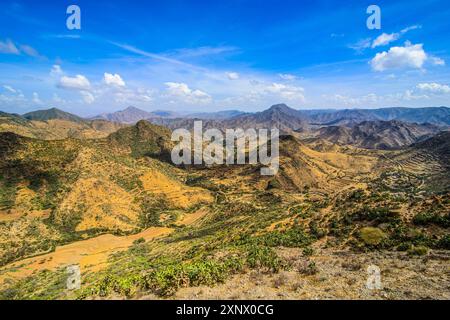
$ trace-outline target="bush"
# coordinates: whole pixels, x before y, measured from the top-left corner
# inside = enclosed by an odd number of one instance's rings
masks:
[[[443,249],[450,250],[450,234],[446,234],[448,235],[444,235],[438,242],[437,247],[441,249]]]
[[[303,260],[299,260],[301,261],[297,261],[297,262],[295,265],[296,270],[300,273],[308,276],[317,274],[319,271],[315,263],[311,261]]]
[[[395,221],[399,220],[399,214],[386,207],[380,207],[372,208],[364,205],[364,208],[357,212],[351,219],[362,221],[373,221],[379,223],[386,223]]]
[[[416,225],[421,226],[426,226],[432,224],[445,228],[446,228],[450,227],[450,214],[448,214],[444,216],[442,216],[436,213],[432,213],[428,212],[429,213],[420,213],[416,215],[413,219],[413,223]]]
[[[172,265],[166,266],[158,270],[152,272],[145,277],[146,287],[154,291],[162,296],[168,296],[173,294],[180,288],[190,286],[195,286],[206,285],[211,286],[217,283],[223,282],[229,274],[234,273],[242,269],[243,263],[235,259],[225,261],[225,263],[221,263],[214,261],[201,261],[183,264]]]
[[[314,250],[312,248],[308,247],[306,248],[304,248],[303,252],[303,256],[308,257],[313,255],[314,254]]]
[[[286,231],[276,231],[265,234],[259,237],[254,240],[256,243],[264,246],[273,247],[283,246],[284,247],[304,247],[308,245],[312,242],[311,238],[302,230],[299,228],[293,228],[295,229],[290,229]]]
[[[411,244],[409,243],[402,243],[397,247],[397,251],[404,252],[405,252],[411,249]]]
[[[269,272],[277,272],[281,270],[284,266],[281,260],[277,255],[274,250],[268,247],[259,246],[255,245],[251,245],[248,250],[247,257],[247,263],[250,268],[254,268],[263,269]]]
[[[137,245],[142,244],[146,242],[144,238],[140,237],[142,238],[136,239],[137,240],[133,241],[133,245]]]
[[[418,247],[413,246],[412,248],[408,250],[408,253],[411,255],[422,256],[427,255],[428,252],[428,248],[423,246],[416,246]]]
[[[371,246],[377,246],[379,245],[386,239],[386,235],[382,230],[378,228],[367,227],[361,229],[359,235],[361,239],[366,245]]]

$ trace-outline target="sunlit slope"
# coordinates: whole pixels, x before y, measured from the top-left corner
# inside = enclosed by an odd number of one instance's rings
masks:
[[[34,116],[31,115],[27,118],[17,115],[0,112],[0,132],[11,132],[26,137],[35,138],[45,140],[57,140],[69,138],[84,139],[88,139],[105,138],[110,134],[126,126],[124,124],[116,123],[103,120],[85,120],[73,115],[66,113],[61,114],[57,112],[46,114],[38,114]]]
[[[116,135],[115,139],[85,140],[70,139],[54,141],[45,141],[21,137],[11,133],[0,133],[0,223],[0,231],[2,242],[2,263],[32,254],[52,249],[58,243],[69,242],[107,232],[120,234],[137,232],[152,225],[159,225],[159,213],[165,210],[188,209],[202,204],[212,202],[213,198],[208,191],[184,185],[184,172],[158,160],[136,155],[132,148],[144,150],[154,132],[147,132],[141,127],[139,133],[148,139],[144,141],[128,140]],[[156,142],[164,144],[159,136],[155,136]]]

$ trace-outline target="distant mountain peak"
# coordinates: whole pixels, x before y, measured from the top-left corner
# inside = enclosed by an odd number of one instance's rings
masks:
[[[283,103],[280,104],[277,104],[270,107],[268,110],[273,111],[285,111],[296,110]]]
[[[23,115],[23,119],[24,118],[28,120],[44,121],[51,120],[67,120],[77,122],[82,122],[86,121],[82,118],[73,114],[69,113],[53,107],[53,108],[48,109],[44,110],[39,110],[27,113]]]
[[[156,118],[172,118],[176,116],[174,112],[160,110],[152,112],[148,112],[133,106],[129,106],[125,109],[111,113],[105,113],[97,116],[92,119],[102,119],[114,122],[130,124],[135,124],[141,120],[146,120]]]
[[[143,110],[133,106],[128,106],[127,108],[122,111],[123,112],[147,112]]]

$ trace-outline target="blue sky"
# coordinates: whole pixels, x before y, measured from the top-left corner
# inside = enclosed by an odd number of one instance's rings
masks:
[[[131,105],[147,110],[171,110],[181,112],[238,109],[249,111],[263,110],[275,103],[286,103],[295,108],[369,108],[399,106],[416,107],[450,105],[450,19],[450,3],[446,1],[276,1],[272,0],[180,1],[169,0],[159,1],[88,1],[82,0],[62,1],[5,1],[0,2],[0,110],[20,113],[41,108],[56,107],[83,115],[91,115],[119,110]],[[367,7],[375,3],[381,8],[382,30],[370,30],[366,27]],[[73,3],[81,8],[81,30],[68,30],[66,26],[66,9]]]

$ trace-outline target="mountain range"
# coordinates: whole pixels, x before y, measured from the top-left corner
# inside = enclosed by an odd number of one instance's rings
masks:
[[[149,112],[133,107],[129,107],[125,110],[86,119],[55,108],[31,112],[23,115],[0,113],[0,130],[14,132],[24,136],[43,139],[63,139],[68,137],[79,138],[103,138],[119,129],[136,123],[143,120],[174,130],[179,128],[192,129],[195,121],[202,120],[204,129],[218,128],[222,130],[240,128],[246,129],[253,128],[278,128],[282,134],[292,134],[302,139],[321,139],[342,145],[350,145],[370,149],[389,149],[400,148],[420,141],[449,128],[450,124],[450,109],[445,107],[416,109],[400,108],[393,108],[369,110],[298,110],[291,108],[284,104],[277,104],[262,112],[248,113],[233,110],[214,113],[202,113],[183,116],[172,112],[164,111]]]
[[[414,123],[428,123],[445,126],[450,126],[450,108],[445,107],[427,108],[393,108],[371,109],[321,110],[299,110],[293,109],[284,104],[279,104],[273,106],[267,110],[255,113],[242,112],[237,110],[232,110],[207,113],[198,113],[183,115],[168,111],[161,111],[147,112],[134,107],[129,107],[125,110],[107,114],[100,115],[93,118],[99,118],[111,121],[130,123],[135,123],[140,120],[163,119],[169,119],[169,122],[177,122],[181,119],[194,119],[211,120],[230,121],[230,125],[236,123],[241,123],[244,127],[248,124],[252,125],[253,123],[260,124],[277,123],[282,127],[287,127],[292,130],[295,130],[307,123],[311,125],[345,125],[359,123],[365,121],[388,121],[395,120]]]
[[[260,165],[175,166],[167,159],[172,146],[171,129],[142,120],[131,126],[102,120],[79,120],[57,111],[34,113],[31,120],[19,115],[0,113],[0,299],[76,299],[158,297],[165,298],[183,294],[188,297],[200,294],[202,290],[218,290],[217,297],[230,297],[229,289],[238,287],[236,297],[253,290],[257,280],[259,293],[274,298],[281,292],[294,299],[309,297],[329,297],[343,287],[348,288],[335,298],[360,295],[367,276],[363,267],[371,260],[394,270],[384,275],[387,283],[398,284],[394,277],[400,273],[409,281],[407,293],[403,283],[390,291],[394,298],[422,297],[422,284],[427,283],[427,296],[444,297],[449,253],[448,222],[450,182],[449,177],[449,132],[436,125],[392,121],[371,120],[345,126],[318,126],[303,118],[303,112],[280,104],[260,113],[240,115],[224,120],[203,120],[211,125],[240,126],[278,126],[283,132],[280,138],[280,170],[276,176],[260,176]],[[79,264],[83,275],[82,290],[66,291],[66,265]],[[65,128],[81,130],[100,122],[108,126],[119,126],[113,132],[99,131],[97,137],[81,135],[75,139]],[[422,271],[417,269],[417,262],[422,263],[428,257],[436,257],[428,267],[434,272],[433,281],[425,282]],[[180,121],[189,126],[194,119],[157,118],[161,121]],[[27,138],[18,132],[27,130],[35,136]],[[330,271],[339,276],[330,278]]]

